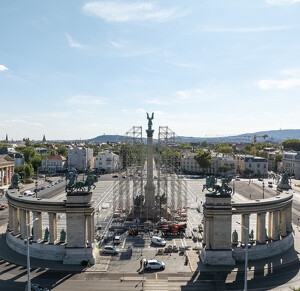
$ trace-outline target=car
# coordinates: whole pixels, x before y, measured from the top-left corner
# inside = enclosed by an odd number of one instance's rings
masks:
[[[262,178],[258,178],[258,181],[263,181],[263,179]]]
[[[147,260],[146,262],[145,269],[148,270],[164,270],[165,268],[165,264],[163,262],[156,260]]]
[[[273,188],[273,185],[272,184],[268,184],[268,187]]]
[[[8,204],[1,203],[0,206],[0,210],[4,210],[4,209],[8,208]]]
[[[166,241],[162,238],[157,236],[152,236],[151,241],[152,243],[157,245],[160,246],[164,246],[166,245]]]
[[[114,238],[114,244],[120,244],[122,240],[121,239],[120,235],[116,235]]]
[[[112,178],[118,178],[118,175],[113,175]]]
[[[39,192],[41,189],[40,188],[36,188],[32,191],[35,193]]]
[[[40,190],[44,190],[45,188],[43,185],[40,189]]]
[[[240,178],[236,177],[235,180],[236,181],[241,181]]]
[[[33,196],[36,194],[30,190],[26,190],[25,192],[24,190],[24,196],[28,197]]]
[[[103,249],[103,253],[110,254],[117,254],[119,253],[119,249],[114,246],[105,246]]]

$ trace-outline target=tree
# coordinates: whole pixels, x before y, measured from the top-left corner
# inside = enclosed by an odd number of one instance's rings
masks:
[[[250,168],[245,168],[243,172],[243,174],[247,176],[253,173],[253,170],[249,169]]]
[[[227,165],[220,165],[217,170],[218,174],[220,171],[220,173],[224,173],[228,172],[229,168]]]
[[[25,178],[29,178],[33,176],[34,174],[34,170],[31,164],[25,164],[25,170],[24,168],[25,172]]]
[[[16,166],[14,169],[14,172],[20,175],[20,177],[22,180],[25,176],[25,165],[18,165],[20,166]]]
[[[62,145],[59,145],[57,151],[57,153],[63,156],[67,157],[68,153],[68,149]]]
[[[275,158],[274,159],[274,167],[277,172],[278,169],[278,163],[282,161],[282,159],[283,155],[281,154],[276,154]]]
[[[300,140],[298,139],[289,139],[287,140],[286,140],[282,142],[282,147],[283,145],[284,149],[291,149],[295,151],[300,151]]]
[[[206,151],[202,149],[199,149],[197,154],[193,157],[202,169],[207,169],[210,165],[212,156],[211,158],[211,156],[210,152]]]
[[[0,149],[2,149],[4,147],[12,147],[12,145],[7,143],[0,143]]]
[[[34,148],[32,147],[27,147],[23,149],[22,152],[24,155],[24,159],[26,163],[30,163],[30,161],[36,154],[36,152]]]
[[[268,153],[269,152],[265,151],[261,150],[263,151],[259,151],[257,155],[257,156],[262,157],[266,159],[268,159]]]
[[[26,147],[30,147],[32,144],[32,143],[28,137],[25,141],[25,143]]]
[[[215,151],[215,152],[224,153],[231,154],[233,153],[233,149],[232,146],[227,143],[223,142],[225,143],[221,143],[216,146]]]
[[[47,148],[44,144],[40,143],[35,143],[32,145],[34,148],[39,147]]]
[[[254,153],[253,144],[249,144],[245,145],[241,150],[241,153],[247,155],[253,155]]]
[[[30,162],[33,167],[34,171],[38,171],[38,167],[39,169],[41,166],[41,155],[36,155],[38,156],[33,157]]]

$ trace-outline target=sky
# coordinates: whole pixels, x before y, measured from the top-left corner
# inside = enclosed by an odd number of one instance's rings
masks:
[[[0,141],[8,134],[8,138],[15,140],[26,138],[40,141],[45,133],[46,139],[85,139],[104,134],[124,134],[134,126],[142,126],[144,131],[147,127],[146,112],[154,113],[153,127],[157,136],[159,126],[167,126],[179,136],[207,137],[232,135],[263,130],[290,129],[300,128],[300,0],[164,0],[150,1],[112,0],[106,1],[52,0],[0,1]]]

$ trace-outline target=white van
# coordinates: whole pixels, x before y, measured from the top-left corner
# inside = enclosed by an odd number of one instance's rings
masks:
[[[162,238],[157,236],[152,236],[151,241],[153,243],[160,246],[164,246],[166,245],[166,241]]]
[[[26,190],[25,192],[24,190],[24,196],[30,197],[31,196],[35,196],[35,193],[30,190]]]

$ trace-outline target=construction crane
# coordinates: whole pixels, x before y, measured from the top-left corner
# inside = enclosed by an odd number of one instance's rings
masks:
[[[257,136],[259,135],[253,134],[255,135],[243,136],[244,137],[252,138],[253,136],[254,144],[254,155],[255,157],[257,152],[256,148],[257,138],[260,137],[264,138],[264,139],[268,137],[268,135],[266,134],[262,136]]]

